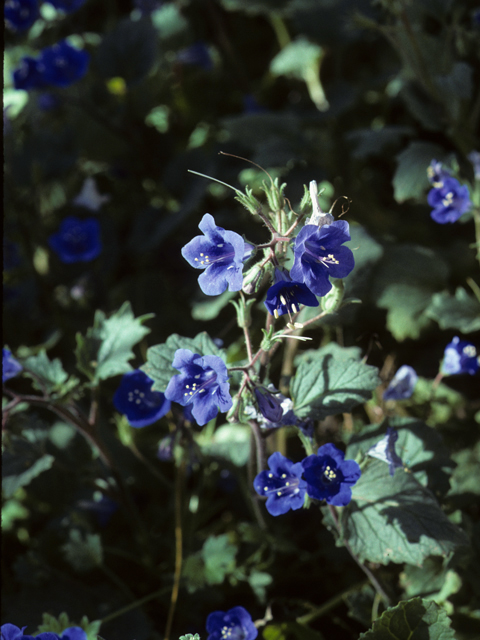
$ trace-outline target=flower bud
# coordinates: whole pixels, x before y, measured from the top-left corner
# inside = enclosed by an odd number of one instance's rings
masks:
[[[285,204],[285,200],[283,195],[283,191],[286,186],[286,182],[279,186],[278,183],[278,177],[271,184],[267,186],[264,181],[262,189],[266,195],[268,203],[270,209],[275,212],[283,210]]]
[[[253,191],[246,186],[245,194],[239,191],[235,192],[238,194],[234,197],[238,201],[252,214],[257,214],[262,208],[261,204],[253,195]]]
[[[323,297],[321,301],[321,305],[323,310],[329,313],[333,313],[339,309],[344,297],[344,284],[342,279],[333,279],[331,282],[332,286],[331,290]]]
[[[272,422],[276,422],[280,421],[283,415],[283,409],[281,405],[281,399],[278,398],[265,388],[261,387],[255,387],[254,391],[260,412],[268,420]]]
[[[260,287],[263,277],[265,273],[265,267],[264,267],[257,264],[252,267],[249,270],[245,275],[243,279],[242,291],[248,295],[256,293]]]

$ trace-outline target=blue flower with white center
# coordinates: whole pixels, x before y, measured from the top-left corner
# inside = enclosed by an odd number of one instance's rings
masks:
[[[30,90],[43,88],[47,86],[43,73],[43,66],[39,67],[39,61],[31,57],[23,57],[20,63],[20,67],[13,72],[12,76],[15,89],[28,91]]]
[[[52,5],[55,9],[59,9],[65,13],[72,13],[76,11],[84,4],[86,0],[45,0],[47,3]]]
[[[69,216],[63,220],[58,231],[50,236],[48,241],[51,248],[55,251],[62,262],[67,264],[71,263],[91,261],[100,254],[102,247],[100,236],[100,225],[97,219],[91,218],[83,220],[73,216]]]
[[[410,398],[412,395],[416,384],[418,380],[418,376],[414,369],[407,365],[403,365],[398,370],[383,394],[383,400],[400,400]]]
[[[175,354],[172,366],[180,371],[180,374],[172,377],[165,391],[165,397],[184,406],[192,404],[192,414],[199,426],[203,426],[217,415],[218,411],[225,412],[231,408],[233,403],[229,390],[230,388],[228,371],[226,365],[220,357],[211,355],[201,356],[187,349],[178,349]]]
[[[21,32],[27,30],[36,20],[39,16],[39,4],[37,0],[6,0],[4,6],[4,12],[5,26],[13,32]]]
[[[306,284],[309,290],[317,296],[324,296],[331,290],[332,286],[329,280],[329,276],[336,278],[345,278],[353,269],[355,264],[353,254],[349,248],[342,246],[344,242],[351,240],[347,221],[338,220],[320,227],[316,225],[307,225],[301,229],[295,241],[294,253],[295,257],[294,264],[290,272],[290,276],[294,281]]]
[[[86,74],[90,60],[90,56],[87,51],[77,49],[64,40],[52,46],[44,49],[43,49],[38,60],[37,68],[42,74],[44,80],[47,84],[59,87],[66,87],[76,82]]]
[[[442,187],[444,180],[451,177],[450,172],[446,169],[444,167],[442,163],[433,159],[427,169],[427,174],[429,182],[431,183],[433,187],[438,188]]]
[[[441,368],[441,372],[445,375],[451,375],[467,373],[473,375],[479,371],[480,367],[480,358],[478,355],[476,347],[470,342],[461,339],[457,336],[445,347],[444,357]]]
[[[268,289],[265,302],[265,305],[270,314],[277,318],[282,315],[287,314],[290,316],[298,312],[301,304],[312,307],[320,306],[316,297],[309,289],[306,285],[300,282],[294,282],[286,272],[277,268],[275,270],[275,284]]]
[[[403,463],[401,459],[395,451],[395,444],[398,438],[398,432],[391,427],[387,427],[387,432],[384,438],[368,450],[367,455],[378,459],[389,464],[389,473],[393,478],[396,468],[403,468]]]
[[[243,607],[237,606],[226,612],[218,611],[212,613],[207,617],[206,628],[209,634],[206,640],[255,640],[258,634],[258,631],[254,624],[250,615]]]
[[[199,286],[206,295],[218,295],[224,292],[227,288],[231,291],[237,291],[241,290],[243,282],[242,272],[243,262],[249,255],[251,251],[251,245],[245,242],[240,235],[232,231],[228,231],[216,225],[213,216],[205,213],[199,225],[199,229],[203,232],[205,236],[197,236],[184,246],[181,251],[183,257],[195,268],[206,270],[198,278]]]
[[[266,470],[257,475],[253,484],[255,491],[262,496],[267,496],[266,506],[267,510],[271,515],[276,516],[284,514],[290,510],[296,510],[303,507],[306,489],[306,483],[301,478],[303,470],[302,463],[294,463],[285,457],[280,452],[276,452],[268,458],[269,470]]]
[[[329,504],[335,506],[346,506],[351,500],[351,487],[357,482],[361,475],[360,466],[353,460],[344,460],[344,453],[329,442],[318,449],[317,455],[310,455],[302,461],[304,475],[307,485],[307,492],[310,497],[319,500],[324,500]]]
[[[8,380],[18,375],[23,369],[22,365],[14,358],[9,350],[3,347],[2,352],[2,382],[4,383]]]
[[[120,385],[113,397],[113,402],[116,409],[127,417],[129,423],[132,427],[139,428],[150,425],[162,418],[170,409],[171,404],[164,394],[160,392],[151,390],[154,381],[141,370],[134,370],[123,375]]]
[[[461,216],[471,208],[472,204],[469,195],[469,191],[467,185],[461,185],[458,180],[452,177],[448,177],[441,182],[441,186],[435,187],[429,191],[427,198],[428,204],[434,208],[430,215],[433,220],[440,224],[453,223],[457,221]]]

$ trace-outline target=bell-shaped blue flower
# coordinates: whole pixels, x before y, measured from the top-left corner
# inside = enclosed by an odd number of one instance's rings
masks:
[[[329,504],[335,506],[346,506],[351,500],[351,487],[357,482],[361,475],[360,466],[353,460],[344,460],[344,453],[329,442],[318,449],[317,455],[310,455],[302,461],[307,488],[307,492],[310,497],[319,500],[324,500]]]
[[[38,0],[6,0],[4,4],[4,14],[5,26],[10,30],[14,32],[21,32],[27,30],[36,20],[39,16],[39,4]]]
[[[255,387],[254,392],[259,409],[264,418],[270,422],[277,423],[282,419],[283,414],[282,399],[285,397],[280,394],[276,396],[267,389],[263,387]]]
[[[226,612],[217,611],[210,614],[207,619],[206,626],[208,634],[207,640],[255,640],[258,634],[258,630],[255,626],[249,613],[242,606],[237,606]]]
[[[480,359],[476,347],[470,342],[462,340],[457,336],[445,347],[444,357],[441,368],[443,375],[451,375],[467,373],[473,375],[479,371],[480,367]]]
[[[66,87],[76,82],[84,76],[87,71],[90,59],[90,56],[87,51],[77,49],[64,40],[50,47],[43,49],[39,58],[37,67],[41,72],[44,79],[47,84],[59,87]]]
[[[62,262],[67,263],[85,262],[90,261],[97,257],[100,253],[102,248],[100,237],[100,226],[98,221],[94,218],[89,218],[83,220],[73,216],[69,216],[63,220],[58,231],[49,237],[49,245],[57,254]]]
[[[47,3],[52,5],[55,9],[59,9],[65,13],[72,13],[76,11],[84,4],[86,0],[45,0]]]
[[[22,365],[14,358],[9,350],[3,347],[2,352],[2,382],[4,383],[8,380],[18,375],[23,369]]]
[[[427,198],[428,204],[434,208],[430,215],[433,220],[440,224],[453,223],[457,221],[461,216],[471,208],[472,204],[469,195],[469,191],[467,185],[461,185],[458,180],[452,177],[448,177],[441,182],[441,186],[435,187],[429,191]]]
[[[305,283],[310,291],[317,296],[325,296],[332,287],[328,276],[335,278],[344,278],[354,269],[354,259],[352,251],[348,248],[343,246],[343,242],[350,241],[349,226],[346,221],[338,220],[320,227],[316,225],[307,225],[301,229],[295,241],[294,253],[295,257],[294,264],[290,272],[291,278],[297,282]]]
[[[295,510],[302,508],[304,501],[307,484],[301,477],[303,471],[302,462],[294,463],[285,457],[279,452],[275,452],[268,459],[269,470],[266,470],[257,475],[253,483],[255,491],[262,496],[267,496],[266,506],[267,510],[271,515],[276,516],[287,513],[290,509]]]
[[[242,288],[243,280],[242,274],[243,262],[250,252],[251,248],[240,235],[232,231],[228,231],[216,225],[213,216],[205,213],[199,225],[199,229],[203,232],[205,236],[197,236],[184,246],[181,252],[183,257],[195,268],[206,270],[198,278],[199,286],[206,295],[218,295],[224,292],[227,288],[231,291],[238,291]]]
[[[397,431],[391,427],[387,427],[387,431],[385,437],[367,451],[367,455],[378,459],[389,464],[389,473],[393,478],[396,468],[403,468],[403,463],[401,459],[395,451],[395,444],[398,438],[398,431]]]
[[[416,384],[418,380],[418,376],[414,369],[407,365],[403,365],[398,370],[383,394],[383,400],[400,400],[410,398],[412,395]]]
[[[275,268],[275,284],[268,289],[266,296],[265,305],[270,314],[277,318],[282,315],[286,314],[290,315],[298,312],[301,304],[312,307],[320,306],[316,297],[304,283],[293,281],[287,273],[281,269]]]
[[[151,425],[165,415],[170,409],[171,404],[164,394],[160,392],[151,390],[154,381],[141,370],[134,370],[123,375],[120,385],[113,397],[113,402],[116,409],[127,417],[129,423],[132,427],[139,428]]]
[[[211,355],[200,356],[187,349],[178,349],[175,354],[172,366],[180,371],[180,374],[172,377],[165,391],[166,398],[184,406],[192,404],[192,414],[198,424],[202,426],[214,418],[219,410],[226,413],[232,406],[233,402],[229,391],[230,387],[227,367],[220,357]]]

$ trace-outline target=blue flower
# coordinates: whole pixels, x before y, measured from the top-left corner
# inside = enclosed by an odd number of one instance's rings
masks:
[[[460,184],[458,180],[452,177],[444,178],[439,187],[435,187],[429,191],[427,198],[428,204],[434,208],[430,215],[434,221],[440,224],[453,223],[457,221],[463,214],[469,210],[472,205],[469,195],[468,187]]]
[[[116,409],[127,417],[129,423],[132,427],[139,428],[147,426],[152,424],[164,416],[170,410],[171,402],[166,399],[164,394],[160,392],[151,390],[154,381],[141,370],[134,370],[123,375],[120,385],[113,397],[113,402]]]
[[[307,492],[310,497],[319,500],[324,500],[329,504],[335,506],[346,506],[351,500],[351,487],[357,482],[361,475],[360,466],[353,460],[344,460],[344,453],[329,442],[318,449],[317,455],[310,455],[302,461],[305,479],[307,483]]]
[[[295,510],[299,509],[303,507],[307,485],[301,478],[303,470],[302,463],[294,463],[285,457],[279,452],[275,452],[268,459],[269,470],[265,470],[256,476],[253,485],[256,492],[262,496],[267,496],[266,506],[267,510],[271,515],[276,516],[287,513],[290,509]]]
[[[231,291],[237,291],[241,290],[243,282],[242,272],[244,259],[251,249],[239,234],[216,226],[214,218],[209,214],[205,214],[199,224],[199,228],[205,236],[197,236],[183,247],[181,253],[190,265],[198,269],[206,269],[198,278],[199,286],[206,295],[218,295],[224,292],[227,288]]]
[[[450,172],[446,169],[444,167],[442,163],[433,159],[427,169],[427,174],[429,182],[436,188],[442,187],[444,180],[451,177]]]
[[[383,394],[383,400],[397,400],[406,399],[411,397],[418,379],[418,376],[413,368],[407,365],[403,365],[398,370]]]
[[[100,226],[98,221],[94,218],[90,218],[83,220],[73,216],[69,216],[63,220],[58,231],[49,237],[49,245],[58,255],[61,261],[68,264],[71,263],[91,261],[100,254],[102,247],[100,237]]]
[[[199,66],[208,72],[213,68],[213,64],[208,47],[206,45],[203,41],[198,41],[186,48],[181,50],[177,53],[177,61],[184,64],[194,65]]]
[[[298,312],[301,304],[312,307],[320,306],[316,297],[305,284],[292,281],[289,275],[283,270],[275,268],[275,284],[268,289],[265,302],[265,305],[270,314],[277,318],[282,315],[287,314],[290,316]]]
[[[254,392],[261,414],[269,421],[277,424],[281,419],[283,415],[282,400],[283,396],[276,396],[267,389],[263,387],[255,387]]]
[[[317,296],[325,296],[332,287],[328,277],[341,278],[345,277],[354,269],[354,259],[352,251],[346,247],[342,246],[343,242],[350,241],[349,226],[346,221],[338,220],[320,227],[313,225],[307,225],[301,229],[295,241],[294,252],[295,256],[293,268],[289,271],[293,281],[305,283],[310,291]]]
[[[47,84],[45,81],[43,73],[43,68],[39,68],[38,60],[30,57],[25,57],[21,59],[20,67],[13,72],[13,81],[15,89],[28,91],[34,89],[44,88]]]
[[[182,372],[172,377],[165,392],[165,397],[184,406],[193,404],[192,413],[198,425],[202,426],[214,418],[219,410],[226,413],[232,406],[233,402],[229,391],[228,372],[226,365],[220,357],[211,355],[201,356],[187,349],[178,349],[175,354],[172,366]]]
[[[4,6],[4,14],[5,24],[11,31],[18,32],[27,30],[36,20],[39,16],[38,0],[6,0]]]
[[[27,627],[20,628],[12,624],[8,623],[1,626],[1,636],[2,640],[82,640],[87,640],[87,635],[85,631],[79,627],[71,627],[63,631],[61,635],[51,632],[44,632],[39,634],[34,637],[30,635],[24,635],[24,631]]]
[[[2,350],[2,382],[4,383],[8,380],[18,375],[23,369],[22,365],[18,361],[14,359],[11,353],[8,349],[4,348]]]
[[[403,463],[401,459],[395,451],[395,444],[398,438],[398,431],[397,431],[391,427],[387,427],[387,432],[384,438],[368,450],[367,455],[388,463],[389,467],[389,473],[393,478],[396,468],[403,468]]]
[[[300,419],[295,414],[293,410],[293,401],[283,395],[275,388],[273,384],[269,384],[268,390],[280,404],[282,410],[282,414],[278,420],[270,420],[262,411],[258,411],[252,406],[247,406],[244,410],[249,419],[253,419],[257,421],[260,427],[266,429],[276,429],[285,426],[294,426],[302,430],[307,437],[313,437],[314,426],[313,421]]]
[[[460,340],[457,336],[453,338],[452,342],[447,345],[445,349],[443,362],[441,368],[442,373],[446,375],[451,375],[467,373],[474,375],[480,370],[480,358],[474,345],[466,340]]]
[[[37,68],[40,70],[44,79],[47,84],[59,87],[67,87],[74,83],[83,77],[87,71],[89,63],[90,57],[87,51],[76,49],[64,40],[52,46],[44,49],[43,49],[38,60]]]
[[[66,13],[72,13],[78,10],[85,2],[85,0],[44,0],[49,4],[50,4],[57,9],[59,9]]]
[[[218,611],[212,613],[207,617],[206,628],[209,634],[206,640],[255,640],[258,634],[258,631],[254,624],[250,615],[243,607],[237,606],[226,612]]]

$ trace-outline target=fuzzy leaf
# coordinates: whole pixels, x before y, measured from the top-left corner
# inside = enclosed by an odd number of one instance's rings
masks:
[[[394,196],[396,201],[400,203],[412,198],[418,199],[422,197],[424,193],[429,186],[427,175],[427,169],[432,159],[441,157],[442,149],[437,145],[431,143],[420,141],[412,141],[407,148],[396,156],[398,164],[393,180]]]
[[[74,569],[79,572],[88,571],[101,565],[103,561],[103,551],[99,534],[86,534],[84,537],[78,529],[72,529],[70,532],[70,540],[61,547],[64,554],[65,558]]]
[[[425,312],[428,317],[438,322],[441,329],[454,329],[464,333],[468,333],[480,330],[480,302],[473,296],[468,294],[464,288],[458,287],[453,297],[446,291],[434,294],[428,307]]]

